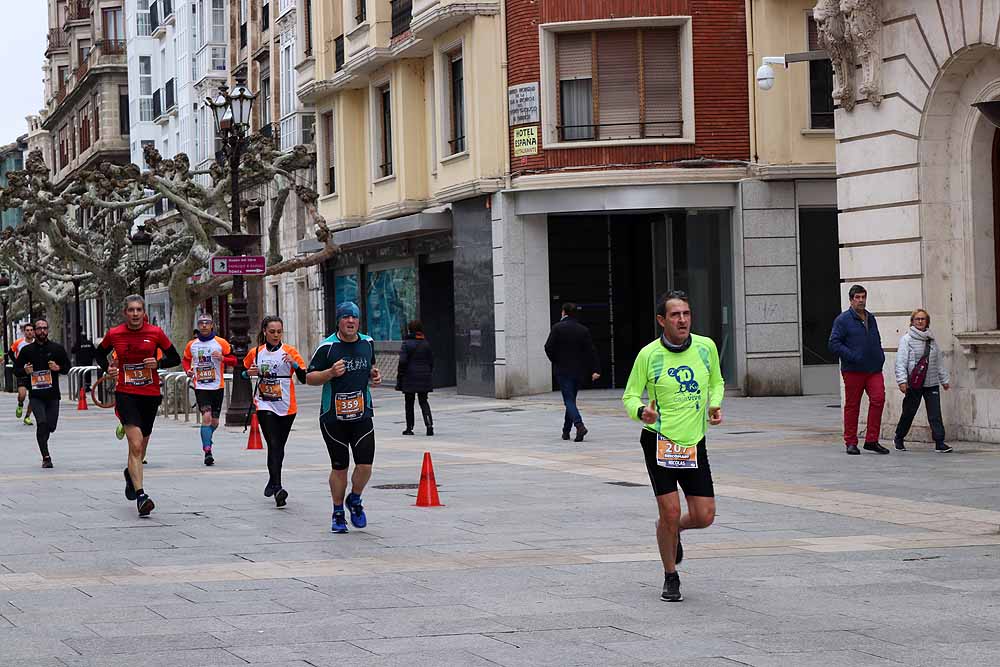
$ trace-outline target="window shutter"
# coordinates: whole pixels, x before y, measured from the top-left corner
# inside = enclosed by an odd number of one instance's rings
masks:
[[[816,21],[811,16],[807,18],[808,30],[808,50],[812,51],[817,50],[823,50],[819,43],[818,28]]]
[[[637,34],[636,30],[613,30],[598,33],[598,69],[599,139],[624,139],[640,137],[639,80]]]
[[[681,69],[679,43],[679,33],[677,28],[644,30],[644,48],[643,59],[645,91],[645,137],[680,137],[683,133],[683,123],[681,83]]]
[[[560,80],[591,79],[592,75],[591,33],[576,33],[560,34],[558,38],[558,75]]]

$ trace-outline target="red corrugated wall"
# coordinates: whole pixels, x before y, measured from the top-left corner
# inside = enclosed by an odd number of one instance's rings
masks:
[[[746,75],[746,26],[743,0],[507,0],[508,62],[509,85],[540,81],[538,25],[543,23],[645,16],[692,16],[694,70],[696,143],[690,145],[634,146],[546,150],[542,144],[539,155],[522,158],[510,157],[513,174],[544,172],[569,167],[619,168],[664,167],[664,162],[688,158],[749,159],[749,134],[748,87]],[[548,91],[540,90],[543,98]]]

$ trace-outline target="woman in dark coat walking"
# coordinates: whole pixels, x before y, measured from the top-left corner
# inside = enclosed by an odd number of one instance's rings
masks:
[[[427,394],[433,391],[432,375],[433,367],[433,354],[429,343],[424,336],[422,323],[418,320],[408,322],[408,333],[401,347],[397,375],[396,390],[404,392],[406,428],[401,434],[406,435],[413,435],[414,415],[414,397],[418,399],[426,429],[426,434],[431,437],[434,433],[432,416]]]

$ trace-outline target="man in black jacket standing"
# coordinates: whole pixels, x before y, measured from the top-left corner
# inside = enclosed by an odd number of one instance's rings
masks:
[[[596,381],[600,376],[600,361],[588,329],[576,320],[577,306],[573,303],[563,303],[560,321],[553,326],[544,348],[547,356],[553,364],[556,376],[566,409],[562,434],[562,440],[569,440],[571,427],[576,426],[575,442],[581,442],[588,431],[584,424],[576,403],[576,398],[580,385],[589,374],[591,381]]]
[[[71,365],[68,355],[63,346],[48,339],[48,322],[42,318],[34,322],[35,340],[21,349],[14,363],[16,373],[29,377],[29,403],[35,418],[37,443],[43,460],[42,468],[53,468],[48,446],[49,437],[56,429],[58,421],[60,400],[59,375],[67,372]]]

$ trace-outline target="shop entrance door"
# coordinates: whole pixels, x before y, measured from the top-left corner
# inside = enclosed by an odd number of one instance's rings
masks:
[[[724,378],[731,383],[736,379],[732,315],[733,298],[730,214],[728,210],[684,210],[644,214],[567,216],[549,217],[550,322],[557,322],[563,302],[575,302],[579,308],[579,321],[589,328],[601,361],[601,379],[593,386],[623,388],[638,350],[660,334],[654,315],[658,295],[673,289],[682,289],[690,296],[694,332],[711,337],[718,345]]]

